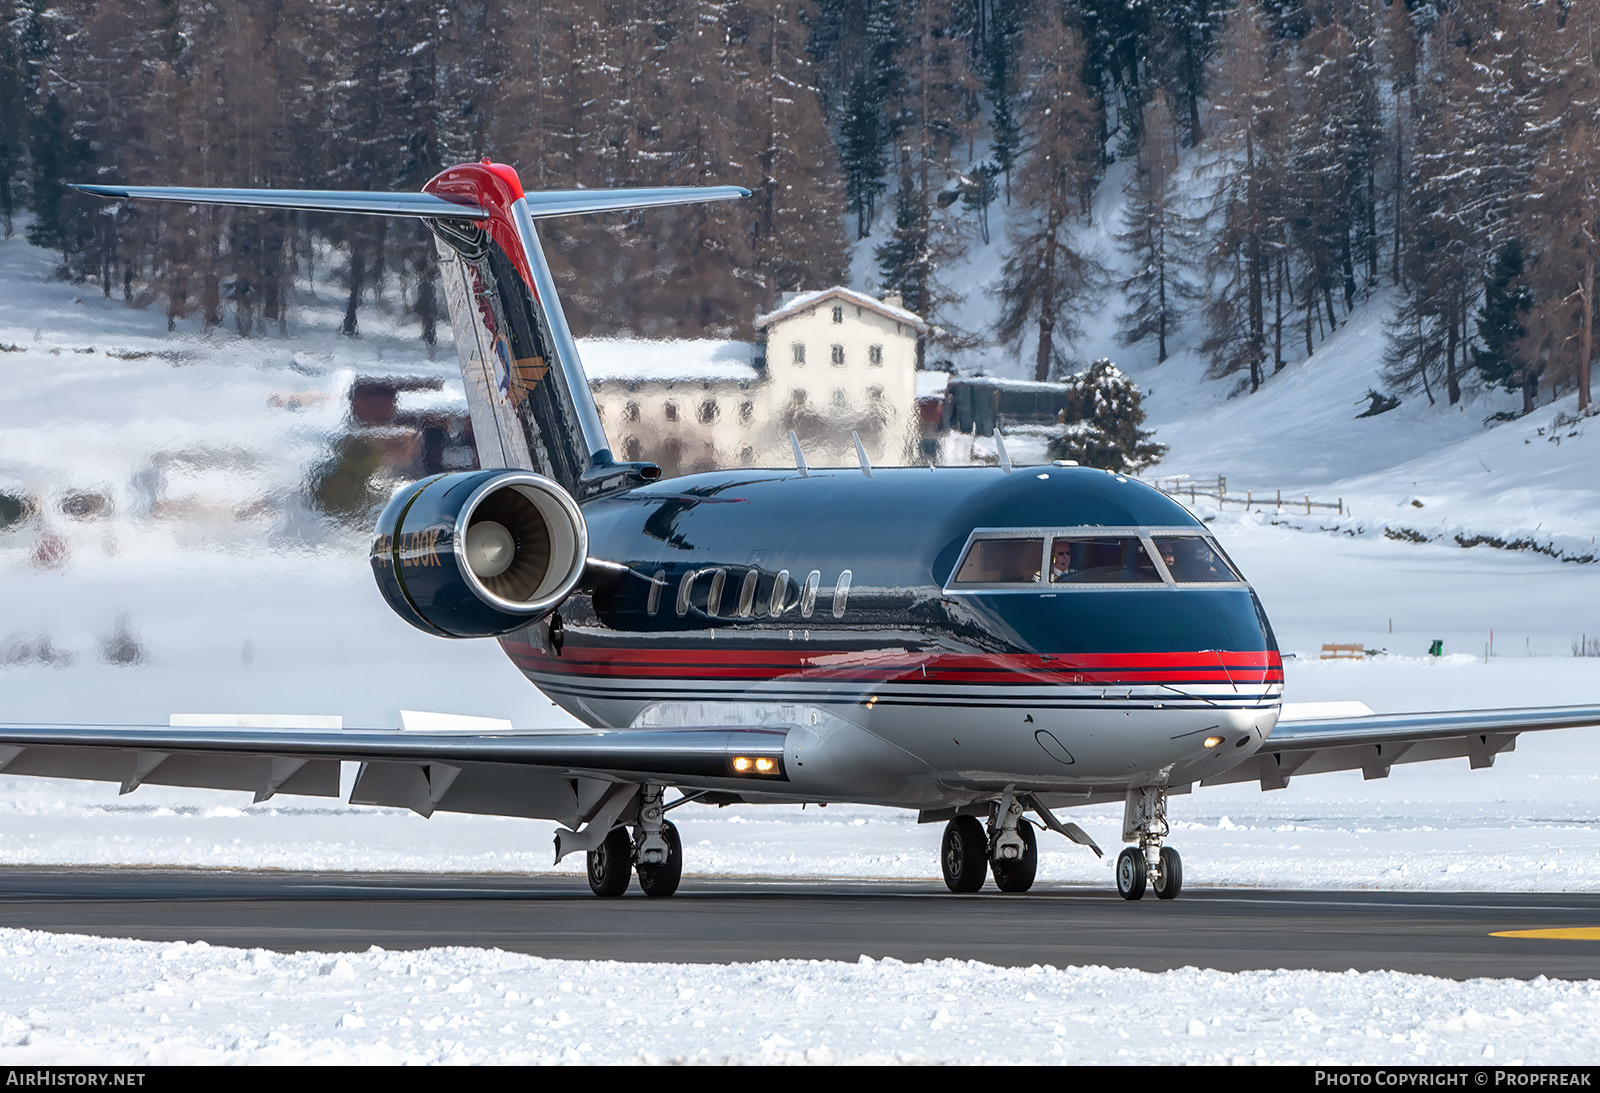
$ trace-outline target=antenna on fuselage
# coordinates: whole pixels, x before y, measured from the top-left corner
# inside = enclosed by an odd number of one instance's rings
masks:
[[[804,477],[809,477],[809,469],[803,455],[797,435],[793,429],[789,433],[797,471]]]
[[[993,434],[997,447],[999,465],[1003,472],[1008,474],[1012,472],[1013,466],[997,424]]]
[[[861,469],[866,477],[872,478],[872,468],[865,452],[857,431],[852,430],[852,436]]]

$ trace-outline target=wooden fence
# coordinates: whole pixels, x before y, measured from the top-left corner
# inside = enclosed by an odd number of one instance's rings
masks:
[[[1243,494],[1228,494],[1226,477],[1219,475],[1215,479],[1197,480],[1187,475],[1163,476],[1144,480],[1156,488],[1174,497],[1186,498],[1192,503],[1200,497],[1218,500],[1219,509],[1228,504],[1240,505],[1249,510],[1253,508],[1271,509],[1276,512],[1282,512],[1287,508],[1292,512],[1303,511],[1309,515],[1315,508],[1334,511],[1341,515],[1350,515],[1341,498],[1333,502],[1314,501],[1307,494],[1300,498],[1284,496],[1280,489],[1270,493],[1262,491],[1258,497],[1255,491],[1247,491]]]

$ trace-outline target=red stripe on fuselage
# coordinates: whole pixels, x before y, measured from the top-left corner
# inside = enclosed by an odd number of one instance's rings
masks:
[[[1030,681],[1067,684],[1213,683],[1263,685],[1283,682],[1281,660],[1277,652],[1221,651],[1114,654],[1069,654],[919,655],[895,651],[741,650],[608,648],[567,645],[559,656],[549,656],[523,642],[502,639],[501,644],[518,667],[553,674],[616,678],[735,679],[745,680],[792,679],[867,681],[910,679],[941,683],[1003,684]]]

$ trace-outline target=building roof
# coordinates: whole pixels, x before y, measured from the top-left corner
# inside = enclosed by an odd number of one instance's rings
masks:
[[[711,339],[682,339],[656,340],[629,338],[614,339],[580,339],[579,348],[585,371],[590,382],[669,381],[719,381],[754,382],[759,378],[753,363],[756,348],[752,343]]]
[[[929,326],[922,318],[903,308],[889,304],[864,293],[840,286],[836,286],[798,295],[775,311],[756,317],[754,325],[757,330],[765,329],[769,325],[801,313],[832,299],[870,309],[894,321],[908,325],[919,332],[926,332]]]

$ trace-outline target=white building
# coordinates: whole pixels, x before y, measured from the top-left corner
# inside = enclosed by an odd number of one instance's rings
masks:
[[[793,465],[789,431],[798,435],[808,463],[815,466],[855,465],[857,459],[851,433],[857,433],[873,465],[903,465],[914,460],[918,438],[916,344],[927,325],[912,312],[845,287],[785,296],[778,309],[755,320],[762,344],[700,340],[668,342],[629,340],[586,341],[581,348],[595,397],[617,459],[658,462],[667,476],[723,467]]]

